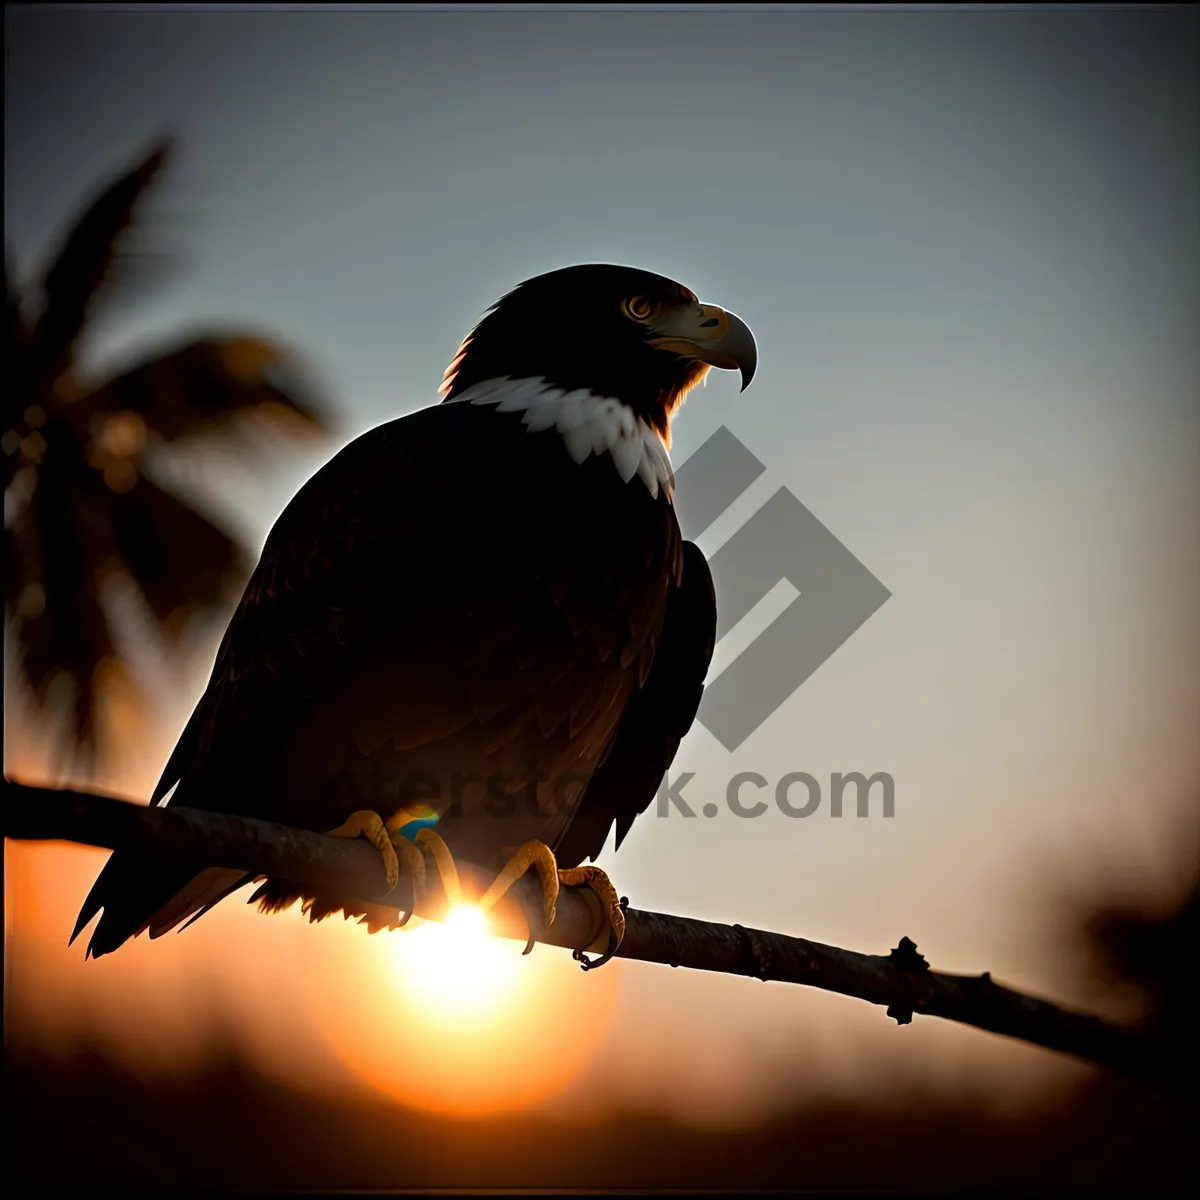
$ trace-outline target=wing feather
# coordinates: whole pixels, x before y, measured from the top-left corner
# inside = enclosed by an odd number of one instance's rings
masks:
[[[701,551],[693,543],[684,542],[679,583],[670,593],[660,637],[646,681],[625,709],[609,752],[592,777],[575,818],[556,851],[562,865],[575,865],[600,853],[614,824],[618,848],[637,817],[648,808],[697,712],[716,640],[716,600],[710,569]]]

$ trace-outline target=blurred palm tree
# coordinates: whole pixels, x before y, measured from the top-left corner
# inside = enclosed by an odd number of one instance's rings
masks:
[[[9,382],[0,412],[5,509],[4,559],[9,650],[7,668],[16,671],[42,713],[62,676],[73,686],[62,731],[72,756],[79,752],[91,763],[105,747],[95,717],[100,701],[113,689],[141,704],[117,648],[110,583],[123,578],[136,588],[164,645],[176,649],[191,616],[229,601],[243,583],[251,565],[242,546],[183,499],[146,477],[147,457],[163,446],[208,430],[246,446],[252,425],[240,419],[251,412],[285,433],[313,433],[325,427],[325,417],[280,346],[242,333],[186,341],[104,382],[82,378],[78,357],[81,335],[99,300],[127,279],[133,256],[122,247],[138,201],[165,164],[172,144],[164,142],[98,194],[67,233],[43,281],[36,313],[15,288],[6,256],[6,357]]]

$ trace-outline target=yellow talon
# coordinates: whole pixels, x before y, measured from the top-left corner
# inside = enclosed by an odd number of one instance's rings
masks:
[[[453,908],[461,902],[461,888],[456,865],[449,849],[445,842],[433,829],[426,827],[419,830],[414,839],[416,845],[430,854],[434,861],[445,894],[448,907]]]
[[[387,892],[394,890],[399,881],[399,863],[396,851],[392,844],[385,823],[378,813],[370,810],[360,810],[351,814],[343,824],[328,832],[327,836],[345,838],[365,837],[382,856],[388,885]]]
[[[411,887],[408,906],[402,917],[392,928],[403,928],[412,916],[420,897],[424,894],[427,882],[427,876],[424,857],[419,848],[406,837],[393,831],[390,835],[390,841],[399,858],[403,860]]]
[[[529,840],[518,847],[503,869],[489,887],[479,902],[479,907],[486,911],[501,899],[531,866],[536,866],[540,877],[543,896],[543,920],[547,927],[553,924],[556,914],[556,904],[559,887],[559,874],[553,853],[548,846],[538,840]]]

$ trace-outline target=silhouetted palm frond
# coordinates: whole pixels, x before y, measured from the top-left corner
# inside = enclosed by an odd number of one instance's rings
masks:
[[[93,717],[107,679],[128,679],[119,658],[106,589],[118,577],[133,584],[166,644],[177,639],[191,615],[233,598],[249,570],[248,556],[229,534],[146,475],[154,448],[212,430],[239,443],[249,430],[241,418],[252,415],[278,433],[317,432],[326,422],[294,357],[269,339],[236,330],[187,339],[103,382],[81,379],[75,358],[79,339],[98,296],[122,274],[122,238],[133,223],[137,202],[167,161],[170,145],[164,142],[94,198],[70,230],[43,284],[39,315],[29,320],[6,261],[8,379],[3,431],[6,605],[16,644],[15,664],[38,704],[45,705],[60,676],[73,685],[72,729],[78,749],[97,749]]]
[[[320,428],[312,415],[311,402],[304,402],[305,384],[282,351],[267,340],[245,336],[215,337],[190,342],[143,363],[71,402],[66,411],[79,432],[97,434],[96,419],[116,418],[123,430],[129,428],[131,416],[142,423],[145,431],[169,442],[209,427],[217,427],[253,408],[282,422],[294,417],[297,430]]]
[[[170,146],[164,139],[144,160],[105,189],[89,206],[67,236],[58,257],[46,275],[43,286],[44,307],[36,327],[35,340],[41,355],[48,365],[70,353],[83,328],[91,304],[110,277],[116,258],[119,240],[131,225],[137,201],[165,164]]]

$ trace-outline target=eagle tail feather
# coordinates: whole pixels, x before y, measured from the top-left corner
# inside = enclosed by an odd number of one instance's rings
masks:
[[[152,939],[161,936],[190,917],[201,915],[250,878],[244,870],[213,867],[200,872],[148,920],[149,934]]]
[[[98,957],[112,951],[147,928],[154,915],[197,874],[196,870],[177,866],[150,866],[131,854],[116,850],[110,857],[85,900],[70,939],[71,944],[99,911],[101,916],[88,945],[86,957]]]
[[[179,932],[181,932],[203,916],[224,899],[248,883],[253,882],[256,877],[253,873],[243,873],[234,881],[229,884],[226,888],[209,900],[180,927]]]
[[[151,937],[158,937],[188,917],[207,910],[248,880],[244,872],[218,868],[202,869],[174,866],[150,866],[125,852],[115,851],[99,874],[81,909],[69,941],[71,945],[98,912],[101,916],[87,947],[86,957],[99,957],[115,950],[126,941],[148,930]]]

